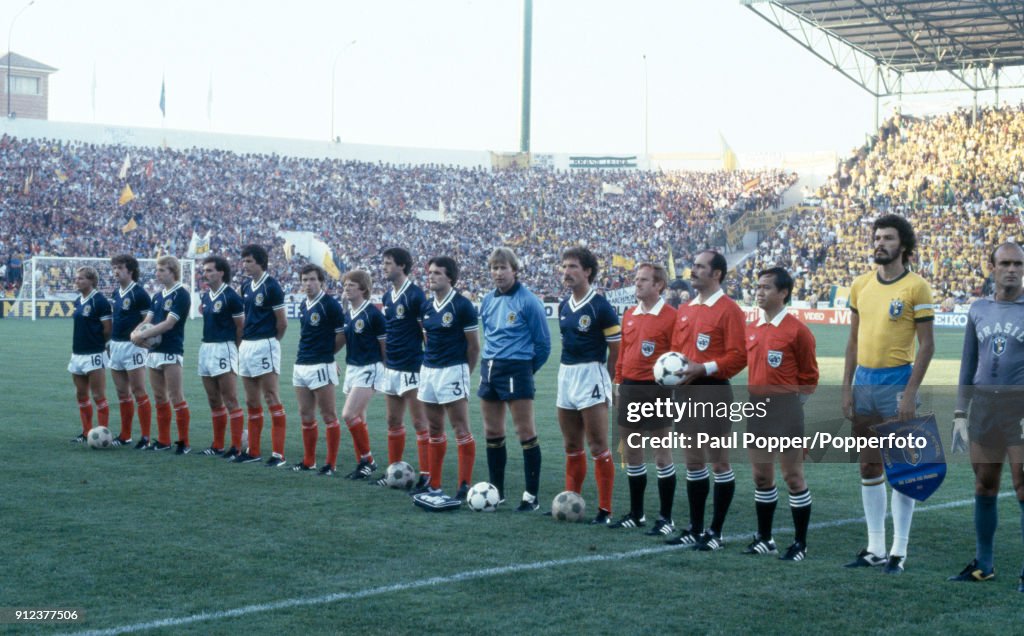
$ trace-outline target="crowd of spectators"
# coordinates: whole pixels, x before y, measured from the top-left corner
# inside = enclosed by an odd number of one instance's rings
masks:
[[[699,249],[724,246],[726,223],[740,211],[775,207],[797,176],[776,170],[693,172],[462,168],[438,165],[398,165],[236,153],[223,150],[126,147],[4,136],[0,142],[0,259],[27,259],[35,255],[107,257],[124,251],[146,259],[162,254],[184,255],[193,234],[211,233],[211,251],[236,259],[241,245],[255,242],[271,247],[271,271],[291,293],[298,293],[297,260],[286,261],[278,231],[311,231],[331,247],[340,270],[362,268],[372,272],[379,295],[384,287],[378,275],[381,250],[393,245],[407,247],[422,264],[433,255],[452,255],[463,269],[458,286],[474,298],[491,288],[485,260],[495,245],[513,246],[524,265],[523,280],[542,297],[562,295],[559,254],[566,247],[583,244],[596,251],[604,267],[597,285],[608,289],[631,283],[632,272],[621,263],[646,261],[665,262],[669,244],[680,272]],[[420,220],[416,211],[443,211],[443,221]],[[126,185],[132,189],[134,200],[118,203]]]
[[[893,116],[870,143],[845,160],[818,193],[813,207],[795,212],[788,223],[771,232],[759,245],[756,255],[743,263],[738,270],[744,296],[751,296],[758,270],[778,263],[792,269],[797,276],[797,298],[812,301],[828,299],[832,286],[847,287],[856,276],[871,269],[871,222],[880,215],[893,212],[905,216],[915,229],[919,245],[912,266],[932,284],[936,300],[947,309],[986,292],[987,260],[993,246],[1007,240],[1021,240],[1024,199],[1024,105],[1013,107],[961,110],[929,119]]]

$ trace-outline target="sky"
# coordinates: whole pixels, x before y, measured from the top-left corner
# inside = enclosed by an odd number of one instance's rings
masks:
[[[0,0],[0,25],[10,29],[12,50],[59,69],[50,79],[52,120],[326,140],[331,138],[333,69],[333,132],[345,142],[382,145],[512,151],[519,148],[523,0],[294,0],[286,3],[267,0],[37,0],[12,21],[28,0]],[[737,153],[832,151],[844,154],[863,141],[874,125],[875,99],[734,0],[534,0],[531,147],[534,152],[641,153],[646,141],[650,153],[719,152],[721,135]],[[162,119],[159,103],[162,80],[166,83],[167,118]]]

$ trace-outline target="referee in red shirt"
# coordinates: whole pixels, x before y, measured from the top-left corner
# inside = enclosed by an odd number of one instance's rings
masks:
[[[642,438],[663,437],[671,433],[671,421],[652,419],[630,424],[624,411],[628,402],[648,402],[666,392],[666,387],[657,386],[652,369],[659,356],[669,351],[676,315],[676,310],[661,297],[668,284],[667,270],[662,265],[643,263],[637,267],[635,282],[638,305],[627,310],[622,320],[622,339],[616,363],[615,383],[618,397],[616,410],[626,463],[630,497],[630,512],[609,526],[613,529],[643,527],[646,522],[644,514],[644,498],[647,482],[647,469],[643,448],[637,444],[630,446],[630,434],[639,433]],[[655,448],[653,454],[657,466],[660,513],[655,525],[645,533],[652,536],[669,535],[675,530],[672,521],[672,507],[676,485],[676,473],[670,448]]]
[[[733,403],[733,396],[729,380],[746,366],[745,317],[743,310],[723,292],[722,285],[728,266],[724,255],[712,250],[707,250],[698,254],[691,269],[691,283],[697,295],[692,301],[679,307],[672,342],[672,350],[682,353],[689,361],[681,381],[692,388],[678,394],[676,399],[693,402]],[[691,439],[691,448],[686,450],[687,472],[687,489],[691,527],[667,542],[672,545],[686,545],[702,551],[712,551],[722,549],[722,528],[735,491],[735,478],[728,459],[728,450],[696,447],[695,440]],[[704,432],[716,437],[726,438],[732,433],[730,417],[693,417],[682,423],[686,433]],[[704,530],[704,512],[710,488],[710,477],[706,464],[711,461],[715,485],[713,498],[714,508],[710,529]]]
[[[809,328],[786,310],[794,284],[793,278],[784,268],[775,267],[759,272],[755,299],[762,313],[758,322],[747,326],[747,354],[750,403],[764,405],[765,417],[749,417],[747,432],[761,437],[794,438],[804,436],[804,417],[802,404],[817,387],[819,376],[815,352],[815,340]],[[778,458],[782,474],[789,490],[789,502],[795,526],[795,541],[780,558],[789,561],[800,561],[806,556],[806,537],[811,511],[811,496],[803,475],[803,448],[797,448],[779,452],[760,450],[755,447],[749,449],[755,488],[755,502],[758,531],[744,552],[748,554],[774,554],[778,552],[771,532],[778,496],[775,481],[774,459]]]

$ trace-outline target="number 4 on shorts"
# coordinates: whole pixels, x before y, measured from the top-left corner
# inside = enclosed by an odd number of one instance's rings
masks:
[[[591,397],[597,399],[601,399],[602,395],[599,384],[595,384],[595,386],[591,394]]]

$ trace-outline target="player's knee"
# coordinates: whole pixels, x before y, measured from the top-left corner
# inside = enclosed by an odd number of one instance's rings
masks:
[[[268,406],[275,406],[280,404],[280,398],[278,392],[275,390],[264,390],[263,393],[263,397]]]
[[[731,464],[728,462],[724,462],[720,461],[712,463],[712,468],[714,473],[721,474],[729,472],[731,469]]]
[[[790,492],[802,492],[806,487],[806,482],[802,474],[788,474],[783,476]]]
[[[881,463],[869,462],[860,462],[860,474],[863,479],[874,479],[882,476],[883,472],[883,466]]]
[[[753,473],[753,479],[755,488],[759,490],[763,490],[771,488],[774,484],[774,474],[766,472],[764,473]]]

